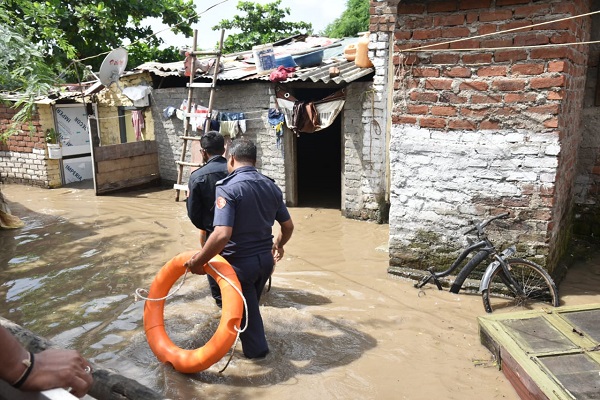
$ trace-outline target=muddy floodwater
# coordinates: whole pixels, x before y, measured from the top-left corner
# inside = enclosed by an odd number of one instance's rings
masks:
[[[271,352],[263,361],[244,360],[239,345],[224,373],[226,358],[201,373],[186,375],[160,363],[149,348],[143,328],[143,301],[135,301],[136,288],[148,289],[156,273],[173,255],[198,248],[198,233],[186,216],[185,202],[176,202],[174,189],[149,189],[98,197],[87,187],[47,189],[16,185],[1,186],[12,211],[26,223],[23,229],[0,231],[0,314],[64,347],[77,349],[97,366],[118,372],[174,399],[519,399],[509,382],[493,364],[490,352],[479,343],[477,317],[485,314],[480,295],[454,294],[427,286],[421,296],[411,283],[386,274],[388,226],[342,218],[338,209],[294,208],[290,210],[297,229],[273,275],[271,290],[264,295],[262,311]],[[167,302],[165,310],[166,330],[178,346],[191,349],[202,346],[219,324],[219,311],[212,301],[205,276],[189,275],[182,286]],[[600,303],[600,262],[597,257],[575,265],[560,286],[561,305]]]

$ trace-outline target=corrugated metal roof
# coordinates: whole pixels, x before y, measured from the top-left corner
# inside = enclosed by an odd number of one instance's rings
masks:
[[[344,56],[344,50],[347,45],[358,42],[358,38],[333,39],[310,37],[301,42],[295,40],[285,45],[274,47],[274,52],[277,57],[284,55],[296,55],[308,52],[323,49],[324,53],[321,65],[308,68],[297,68],[293,76],[288,78],[285,82],[303,81],[308,82],[339,83],[349,83],[374,72],[374,68],[358,68],[353,61],[347,61]],[[258,73],[250,52],[246,52],[233,55],[223,55],[223,70],[216,79],[224,81],[249,81],[254,80],[269,81],[269,73]],[[184,61],[169,63],[147,62],[134,69],[134,71],[146,71],[159,76],[184,76]],[[197,81],[207,81],[212,80],[212,75],[207,73],[196,77]],[[340,71],[338,76],[330,76],[329,67],[337,67]]]

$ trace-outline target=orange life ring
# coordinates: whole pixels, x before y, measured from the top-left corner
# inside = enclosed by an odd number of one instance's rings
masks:
[[[207,263],[203,270],[216,280],[220,287],[223,301],[221,318],[218,328],[210,340],[200,348],[192,350],[181,349],[175,345],[167,335],[164,325],[164,308],[165,300],[155,301],[146,301],[144,308],[144,326],[148,342],[153,352],[161,362],[169,362],[178,372],[191,373],[205,370],[225,356],[234,343],[237,336],[236,326],[239,330],[243,313],[243,301],[240,295],[233,286],[215,272]],[[178,254],[163,266],[156,276],[150,288],[149,298],[161,298],[166,296],[173,285],[185,272],[184,263],[194,255],[197,251],[189,251]],[[228,279],[241,291],[241,286],[235,272],[229,263],[222,256],[218,255],[211,259],[210,264]]]

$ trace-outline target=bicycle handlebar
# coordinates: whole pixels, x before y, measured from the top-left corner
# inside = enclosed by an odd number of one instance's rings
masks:
[[[483,222],[478,224],[474,222],[474,227],[470,229],[464,233],[466,235],[471,233],[472,232],[477,231],[478,235],[484,234],[483,233],[483,228],[484,228],[490,223],[495,220],[500,219],[505,219],[509,217],[510,213],[511,212],[506,212],[493,217]]]

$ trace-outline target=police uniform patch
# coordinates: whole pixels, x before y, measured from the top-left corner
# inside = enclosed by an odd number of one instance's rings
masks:
[[[226,199],[220,196],[216,199],[216,204],[217,208],[222,209],[226,204]]]

